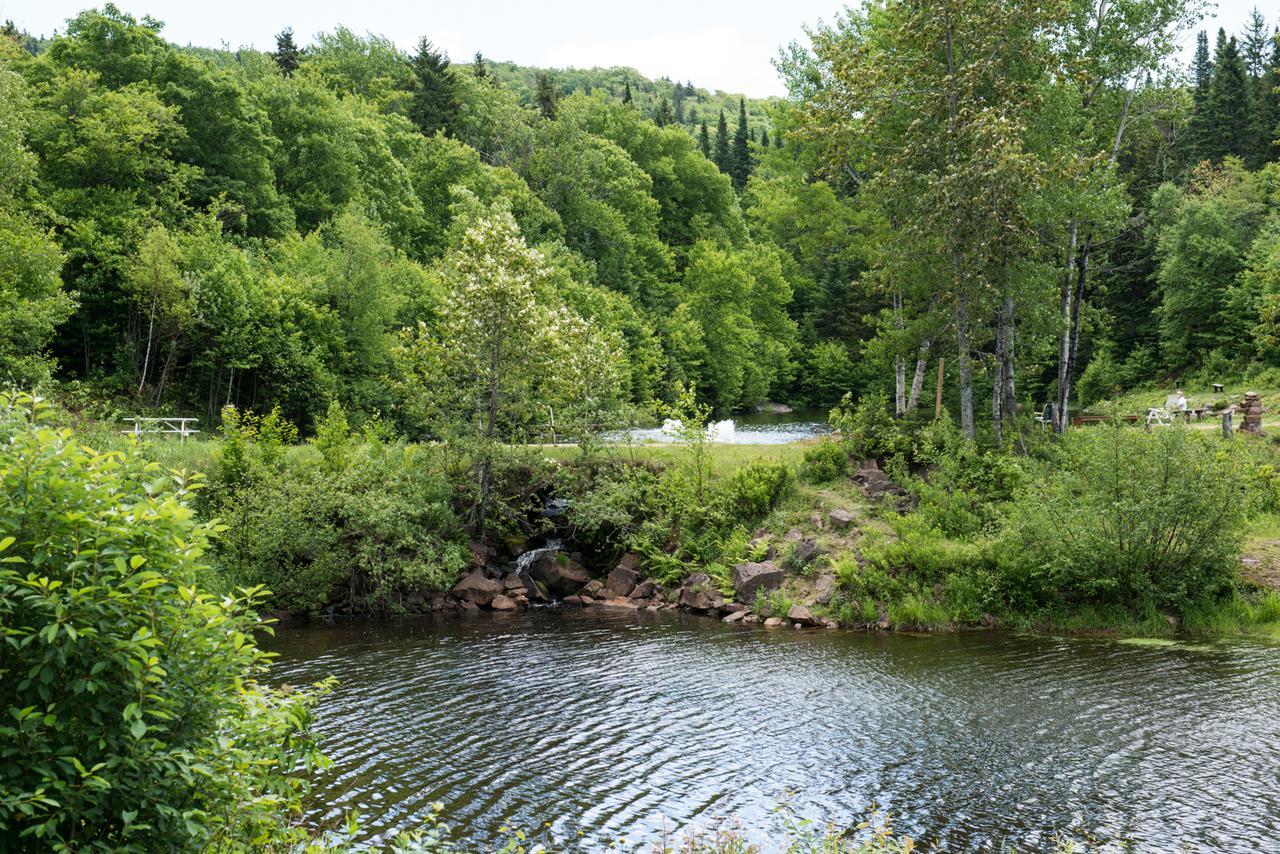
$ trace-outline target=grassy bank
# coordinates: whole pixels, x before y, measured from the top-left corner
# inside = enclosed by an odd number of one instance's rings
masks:
[[[757,620],[786,619],[793,606],[807,608],[813,619],[861,629],[944,630],[998,626],[1044,632],[1280,634],[1280,449],[1264,439],[1220,440],[1213,432],[1089,427],[1058,441],[1030,424],[1002,453],[987,443],[965,444],[947,421],[905,428],[873,403],[844,411],[841,438],[784,445],[663,444],[503,446],[492,459],[493,499],[482,527],[472,515],[481,450],[461,444],[411,444],[337,420],[304,443],[283,423],[250,418],[198,440],[145,439],[141,451],[164,468],[207,472],[208,482],[196,500],[200,513],[229,527],[215,547],[216,588],[266,584],[277,609],[298,614],[324,610],[395,614],[445,594],[472,564],[474,540],[483,540],[497,575],[519,553],[556,534],[589,574],[603,579],[625,554],[660,589],[655,604],[673,603],[689,576],[704,572],[726,600],[746,605]],[[765,561],[784,570],[783,583],[745,597],[733,585],[735,565]],[[84,431],[84,441],[122,448],[133,440],[98,426]],[[562,499],[569,510],[554,521],[543,512],[549,499]],[[1121,528],[1142,529],[1143,541],[1125,542]],[[1165,533],[1172,537],[1171,551],[1157,545]],[[1111,491],[1098,495],[1091,478]],[[1206,528],[1197,515],[1219,520]]]

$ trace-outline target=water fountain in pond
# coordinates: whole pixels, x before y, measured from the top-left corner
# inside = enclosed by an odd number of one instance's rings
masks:
[[[732,419],[728,419],[706,425],[706,432],[708,440],[714,442],[732,442],[736,434],[735,423]],[[663,423],[659,431],[663,438],[670,441],[681,441],[684,425],[680,420],[667,418]]]

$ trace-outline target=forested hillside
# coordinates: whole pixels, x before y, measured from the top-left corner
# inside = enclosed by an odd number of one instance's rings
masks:
[[[476,259],[497,241],[530,265],[520,294],[547,333],[539,352],[589,353],[601,382],[587,395],[596,425],[688,387],[719,411],[743,410],[769,398],[828,406],[847,393],[896,389],[899,412],[914,411],[941,356],[946,400],[972,433],[974,401],[992,400],[993,424],[1052,399],[1065,409],[1138,384],[1280,367],[1275,200],[1280,46],[1260,14],[1239,36],[1201,34],[1193,69],[1170,64],[1175,39],[1195,23],[1185,3],[1149,0],[1116,11],[1071,3],[1012,17],[984,4],[966,4],[964,33],[940,33],[934,18],[894,6],[846,15],[780,64],[793,94],[775,102],[748,101],[619,69],[545,71],[486,61],[452,62],[426,38],[409,54],[385,39],[338,28],[301,45],[286,30],[273,53],[173,47],[158,23],[107,7],[75,17],[60,36],[43,40],[8,26],[3,42],[2,219],[6,299],[0,371],[19,386],[55,380],[74,399],[115,402],[123,410],[185,411],[211,420],[224,405],[282,413],[306,429],[335,401],[362,420],[377,412],[414,436],[435,431],[421,405],[441,378],[450,307]],[[541,397],[506,426],[538,433],[557,409],[580,410],[584,394],[542,373],[501,379]],[[963,34],[963,86],[932,51]],[[1004,52],[983,59],[995,31]]]

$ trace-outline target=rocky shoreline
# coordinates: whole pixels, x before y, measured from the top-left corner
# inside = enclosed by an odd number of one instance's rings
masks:
[[[639,555],[625,553],[607,574],[593,574],[584,565],[582,556],[556,546],[529,550],[501,561],[492,545],[471,542],[472,565],[448,592],[414,592],[403,599],[401,606],[406,613],[463,613],[510,612],[543,605],[619,608],[652,613],[677,610],[719,619],[726,623],[760,624],[768,628],[888,628],[887,618],[867,624],[844,624],[822,613],[836,594],[839,582],[825,559],[828,553],[815,539],[793,528],[782,539],[790,572],[779,559],[779,550],[765,531],[759,531],[751,547],[762,555],[760,560],[740,562],[731,568],[731,593],[721,589],[707,572],[692,572],[678,587],[665,587],[644,574]],[[752,609],[759,596],[770,594],[800,579],[800,594],[784,614],[761,616]],[[839,508],[812,522],[836,531],[855,525],[855,516]]]

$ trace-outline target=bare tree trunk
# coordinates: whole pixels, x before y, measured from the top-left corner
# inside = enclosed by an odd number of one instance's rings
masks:
[[[961,429],[964,436],[971,440],[976,439],[973,406],[973,390],[972,367],[969,348],[968,326],[969,322],[967,301],[963,295],[957,295],[954,317],[958,353]]]
[[[148,371],[152,345],[155,317],[157,306],[157,300],[153,298],[148,326],[147,338],[140,380],[137,392],[137,397],[141,399]]]
[[[1004,364],[1002,370],[1003,386],[998,392],[1004,395],[1003,411],[1006,419],[1011,421],[1016,415],[1017,409],[1015,375],[1015,338],[1016,334],[1015,321],[1015,308],[1013,299],[1011,295],[1005,297],[1003,309],[1005,326],[1004,331]]]
[[[908,398],[906,411],[908,415],[913,415],[917,409],[923,385],[925,373],[928,362],[928,354],[931,348],[931,341],[927,340],[921,343]]]
[[[902,419],[906,412],[906,366],[904,358],[899,354],[894,357],[895,377],[895,416]],[[904,328],[903,307],[902,295],[896,291],[893,295],[893,308],[896,327],[900,330]]]
[[[1067,406],[1070,384],[1070,323],[1075,297],[1075,267],[1077,259],[1078,222],[1073,218],[1069,227],[1066,266],[1060,290],[1060,318],[1059,361],[1057,375],[1058,384],[1054,428],[1056,433],[1064,433],[1067,423]]]
[[[997,316],[995,356],[995,372],[993,385],[992,402],[993,425],[997,447],[1001,446],[1003,422],[1012,420],[1016,411],[1016,401],[1014,384],[1013,337],[1014,306],[1012,297],[1007,295],[1002,304]]]
[[[1058,393],[1055,432],[1062,433],[1069,423],[1068,406],[1073,379],[1079,338],[1080,306],[1087,281],[1088,263],[1092,247],[1092,238],[1087,239],[1077,259],[1079,223],[1073,216],[1069,229],[1067,267],[1063,283],[1060,309],[1061,335],[1059,346]],[[1109,159],[1112,166],[1116,163],[1124,135],[1130,120],[1130,112],[1138,81],[1137,76],[1127,88],[1126,96]]]
[[[479,494],[474,529],[476,538],[483,537],[490,497],[493,442],[496,431],[496,423],[500,402],[500,383],[499,378],[500,356],[500,347],[495,346],[491,354],[489,399],[486,413],[485,434],[485,446],[481,463],[479,481]]]

